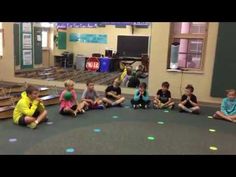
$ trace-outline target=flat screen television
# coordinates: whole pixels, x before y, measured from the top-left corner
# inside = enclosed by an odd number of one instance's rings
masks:
[[[148,52],[149,37],[147,36],[132,36],[118,35],[117,40],[117,52],[120,57],[141,57],[142,54],[147,54]]]

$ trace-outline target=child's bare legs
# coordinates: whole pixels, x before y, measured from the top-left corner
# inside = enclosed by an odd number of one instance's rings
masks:
[[[105,104],[112,105],[113,102],[107,98],[105,96],[102,100]]]
[[[112,103],[112,105],[117,105],[123,103],[125,101],[125,97],[121,96],[123,97],[121,97]]]
[[[78,115],[76,114],[78,113],[70,108],[64,108],[64,112],[69,113],[74,116]]]
[[[90,105],[92,104],[88,101],[82,101],[84,105],[83,108],[84,110],[88,110]]]
[[[178,106],[180,109],[181,110],[183,110],[190,113],[194,112],[190,109],[184,106],[183,104],[179,103]]]
[[[47,111],[45,110],[43,110],[39,115],[38,117],[25,116],[24,119],[24,120],[28,127],[32,128],[36,128],[38,124],[45,120],[47,116]]]
[[[231,121],[235,121],[236,117],[235,115],[233,116],[228,116],[223,113],[224,112],[218,111],[212,116],[215,118],[219,118],[227,120],[233,122]]]
[[[232,122],[236,123],[236,115],[232,115],[228,117],[232,120]]]
[[[24,120],[27,125],[35,121],[37,119],[35,117],[27,116],[26,117],[25,115]]]
[[[153,102],[153,103],[155,107],[160,109],[163,108],[170,108],[170,109],[174,106],[174,102],[171,102],[166,105],[163,104],[165,103],[160,103],[162,102],[158,99],[154,99]]]
[[[233,122],[236,122],[236,115],[232,115],[228,117],[230,118]]]
[[[192,110],[192,113],[197,114],[201,113],[200,112],[200,107],[199,106],[195,106],[189,109]]]
[[[89,103],[86,101],[84,101],[84,108],[86,111],[89,107]]]
[[[80,102],[77,106],[76,112],[84,112],[83,108],[88,105],[87,104],[85,101],[81,101],[83,102]]]
[[[174,102],[172,102],[168,103],[168,104],[163,106],[162,108],[167,108],[172,109],[174,105]]]
[[[154,107],[157,108],[161,108],[161,104],[160,100],[156,99],[154,99],[153,102]]]
[[[47,116],[47,110],[43,110],[45,111],[40,112],[40,114],[35,121],[36,124],[38,124],[45,120]]]
[[[98,103],[96,104],[100,105],[104,102],[100,99],[96,99],[94,103],[94,104]]]

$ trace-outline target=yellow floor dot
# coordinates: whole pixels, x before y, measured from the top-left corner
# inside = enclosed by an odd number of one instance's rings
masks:
[[[214,146],[210,146],[212,147],[209,147],[209,149],[214,151],[218,150],[218,148]]]
[[[216,130],[214,129],[209,129],[210,132],[216,132]]]

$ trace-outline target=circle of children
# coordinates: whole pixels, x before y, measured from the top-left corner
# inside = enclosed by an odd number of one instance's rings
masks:
[[[122,104],[125,100],[125,98],[121,93],[120,83],[121,83],[119,78],[116,78],[113,82],[113,84],[107,87],[105,91],[105,97],[103,98],[99,97],[98,93],[94,90],[94,83],[91,81],[87,81],[87,87],[84,91],[82,95],[80,100],[77,99],[77,95],[74,89],[75,84],[72,80],[68,80],[64,82],[65,88],[61,93],[59,99],[60,103],[59,113],[63,115],[70,115],[76,117],[79,113],[83,113],[87,110],[92,109],[101,109],[108,108],[114,106],[122,106]],[[28,86],[26,90],[21,94],[21,98],[18,102],[14,110],[13,115],[13,122],[19,125],[26,126],[33,129],[37,127],[41,122],[47,121],[47,111],[39,97],[39,91],[37,87],[33,86]],[[236,92],[233,88],[227,91],[227,97],[223,99],[221,106],[221,110],[216,112],[213,117],[227,120],[232,122],[236,122]],[[199,105],[197,101],[197,97],[193,93],[195,88],[191,85],[187,85],[185,88],[185,92],[182,96],[180,103],[178,105],[179,111],[189,113],[196,114],[200,114],[200,109]],[[152,101],[154,109],[174,109],[174,103],[171,97],[171,93],[169,90],[169,82],[162,82],[162,88],[158,90],[156,95]],[[142,82],[139,86],[135,91],[133,98],[131,100],[132,107],[135,109],[139,109],[140,108],[145,109],[150,108],[151,101],[149,98],[149,96],[146,83]]]

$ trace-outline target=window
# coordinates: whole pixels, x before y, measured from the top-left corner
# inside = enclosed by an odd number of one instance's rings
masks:
[[[48,31],[42,31],[42,48],[48,48],[49,47],[48,44]]]
[[[41,22],[40,25],[42,27],[42,31],[41,36],[42,34],[41,38],[42,36],[42,48],[45,49],[49,49],[50,45],[49,47],[49,42],[50,38],[49,35],[50,28],[53,28],[54,24],[54,23],[45,22]]]
[[[3,35],[2,22],[0,22],[0,57],[4,56],[3,55]]]
[[[177,64],[178,68],[185,68],[195,70],[201,70],[203,65],[204,55],[204,47],[206,42],[207,32],[207,28],[208,24],[205,22],[175,22],[171,24],[171,31],[170,40],[171,44],[175,42],[179,43],[179,48],[178,53]],[[171,53],[171,49],[170,47],[170,51]]]

